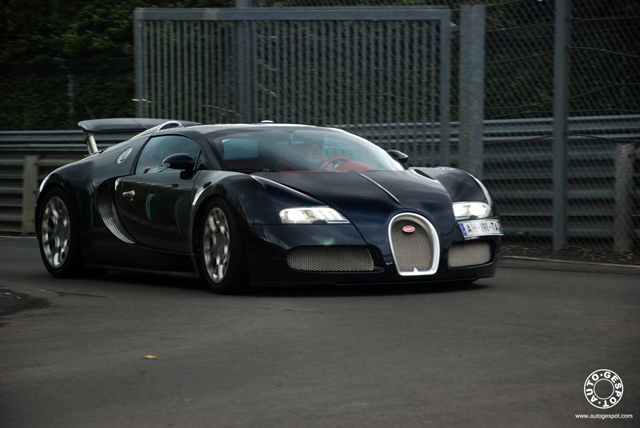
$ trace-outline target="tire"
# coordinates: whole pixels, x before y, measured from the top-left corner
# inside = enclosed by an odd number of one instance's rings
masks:
[[[211,290],[218,294],[238,294],[247,291],[249,281],[246,258],[239,223],[226,202],[221,199],[214,199],[207,205],[199,231],[200,235],[200,262],[204,278]]]
[[[38,238],[41,256],[46,268],[53,277],[64,278],[79,276],[84,273],[84,268],[79,237],[77,222],[68,197],[61,188],[52,188],[45,196],[38,216],[39,234]]]

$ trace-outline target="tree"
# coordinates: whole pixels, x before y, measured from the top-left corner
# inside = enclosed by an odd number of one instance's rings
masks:
[[[132,97],[134,89],[133,66],[133,10],[138,7],[234,7],[234,0],[187,0],[177,1],[155,0],[2,0],[0,8],[0,92],[0,130],[73,129],[79,120],[96,117],[120,117],[133,115]]]

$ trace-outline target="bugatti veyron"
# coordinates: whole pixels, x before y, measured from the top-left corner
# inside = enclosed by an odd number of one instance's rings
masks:
[[[103,119],[80,122],[90,153],[88,157],[55,170],[41,184],[36,209],[36,229],[44,266],[55,278],[116,270],[143,270],[201,277],[215,293],[238,293],[251,285],[425,283],[432,281],[470,281],[495,275],[502,231],[496,209],[483,183],[464,171],[451,168],[406,167],[408,156],[396,150],[386,151],[364,139],[340,129],[276,123],[209,125],[151,119]],[[94,134],[118,131],[141,132],[129,140],[98,151]]]

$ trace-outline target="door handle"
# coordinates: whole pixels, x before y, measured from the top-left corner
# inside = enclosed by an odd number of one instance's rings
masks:
[[[135,195],[135,191],[133,190],[129,191],[127,191],[122,193],[122,196],[126,199],[130,200],[131,201],[134,199]]]

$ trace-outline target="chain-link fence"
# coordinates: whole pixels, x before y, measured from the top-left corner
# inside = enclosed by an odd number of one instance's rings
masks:
[[[573,2],[571,8],[569,49],[569,114],[573,117],[589,117],[588,128],[569,128],[569,163],[568,180],[569,202],[569,242],[581,246],[601,245],[621,251],[630,251],[634,241],[640,239],[640,206],[637,157],[629,156],[640,147],[640,29],[640,2],[623,0],[603,2],[585,0]],[[627,118],[629,125],[626,134],[614,136],[608,121],[612,116]],[[631,171],[636,163],[635,179]],[[583,230],[594,232],[584,234]],[[608,232],[613,229],[613,236]]]

